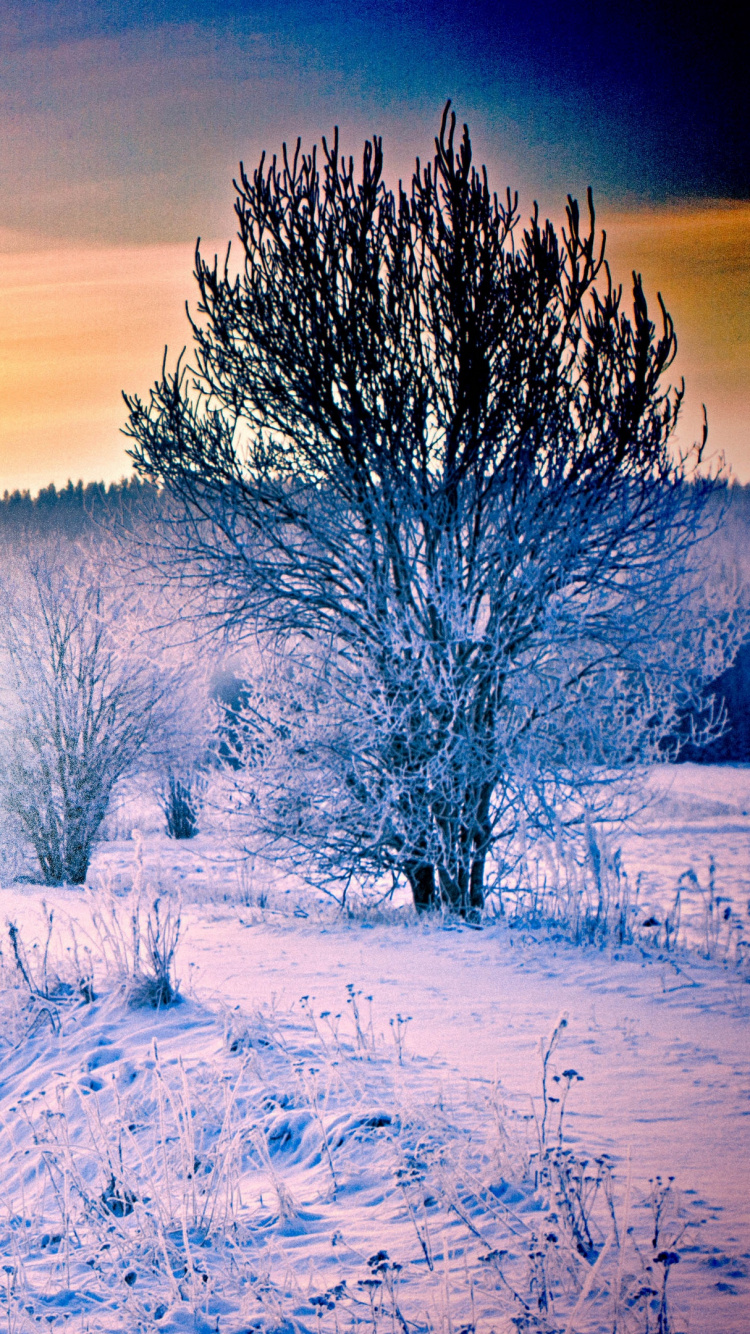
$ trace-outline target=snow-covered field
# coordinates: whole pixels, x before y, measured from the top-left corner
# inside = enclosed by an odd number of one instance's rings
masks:
[[[579,948],[552,933],[488,921],[480,931],[448,921],[417,922],[408,910],[343,915],[282,881],[233,861],[231,848],[215,833],[178,845],[157,832],[127,838],[127,811],[99,849],[85,891],[12,884],[0,892],[3,964],[0,1015],[0,1177],[1,1319],[13,1334],[42,1327],[111,1331],[387,1330],[474,1331],[644,1331],[743,1334],[750,1328],[750,988],[747,970],[723,959],[747,919],[750,894],[750,769],[682,766],[652,774],[656,797],[620,847],[643,921],[669,913],[682,877],[681,945],[666,953],[655,929],[627,947]],[[133,881],[142,883],[141,947],[147,952],[147,905],[160,893],[161,924],[181,891],[184,901],[176,967],[184,1000],[159,1011],[127,1001]],[[15,923],[31,983],[50,998],[32,998],[15,960],[5,921]],[[43,901],[54,914],[45,977]],[[546,1068],[547,1115],[544,1111],[542,1057],[558,1028]],[[96,1000],[81,996],[80,978],[92,978]]]

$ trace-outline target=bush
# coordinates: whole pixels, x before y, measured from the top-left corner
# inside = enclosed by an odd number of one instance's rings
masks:
[[[167,833],[169,837],[178,840],[192,839],[199,832],[198,817],[200,806],[200,797],[199,782],[195,776],[179,777],[170,771],[160,789],[158,795],[158,800],[165,817]]]
[[[141,619],[134,626],[134,594],[113,577],[93,545],[64,543],[33,547],[7,560],[7,579],[1,599],[0,653],[3,675],[0,709],[4,726],[0,751],[0,803],[35,852],[45,884],[84,883],[94,843],[116,783],[134,766],[156,734],[166,690],[157,668],[138,648]]]

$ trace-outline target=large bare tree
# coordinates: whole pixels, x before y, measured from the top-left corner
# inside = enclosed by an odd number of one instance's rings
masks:
[[[393,870],[409,878],[418,907],[445,901],[462,913],[482,906],[486,857],[520,802],[548,812],[558,783],[650,754],[686,697],[696,643],[685,613],[684,569],[710,485],[693,474],[701,452],[676,460],[669,446],[683,395],[662,382],[677,349],[672,323],[661,301],[657,332],[637,274],[628,307],[609,275],[590,200],[586,226],[571,198],[561,233],[535,213],[522,229],[515,197],[498,198],[473,162],[468,129],[457,141],[455,119],[446,106],[432,163],[417,166],[408,189],[387,187],[380,139],[366,143],[360,172],[340,155],[338,141],[266,161],[236,182],[241,264],[196,259],[199,300],[192,365],[165,372],[146,403],[126,397],[135,468],[164,487],[174,502],[168,533],[173,568],[223,626],[251,630],[282,650],[326,724],[288,751],[288,769],[310,767],[309,793],[297,803],[296,828],[317,831],[318,847],[358,869]],[[259,733],[245,751],[265,761],[296,726],[262,713],[260,695],[253,706]]]

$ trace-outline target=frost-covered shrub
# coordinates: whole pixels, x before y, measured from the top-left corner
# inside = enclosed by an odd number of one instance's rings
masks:
[[[196,775],[179,776],[170,770],[158,791],[158,799],[165,818],[167,834],[175,840],[192,839],[199,831],[198,819],[201,802],[201,788]]]
[[[162,755],[176,731],[191,674],[148,629],[153,620],[142,589],[131,586],[96,544],[60,543],[7,554],[6,580],[0,602],[0,803],[35,854],[43,880],[49,885],[84,883],[92,851],[116,784],[139,765]]]

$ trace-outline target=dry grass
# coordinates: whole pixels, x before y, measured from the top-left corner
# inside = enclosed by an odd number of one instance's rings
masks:
[[[94,911],[102,955],[80,947],[98,998],[63,990],[76,952],[56,954],[52,938],[43,950],[4,954],[2,1005],[13,1007],[28,984],[55,1009],[55,1061],[32,1092],[18,1096],[0,1130],[3,1180],[0,1244],[8,1258],[0,1312],[11,1334],[24,1334],[49,1317],[74,1331],[197,1331],[296,1330],[488,1334],[503,1330],[668,1334],[668,1281],[684,1225],[672,1183],[655,1185],[652,1200],[637,1200],[628,1172],[622,1179],[611,1160],[573,1151],[565,1132],[566,1107],[579,1076],[559,1061],[565,1026],[561,1020],[541,1052],[541,1094],[531,1118],[493,1089],[436,1093],[432,1073],[409,1057],[405,1017],[395,1019],[393,1042],[376,1039],[370,999],[349,983],[338,1014],[317,1012],[310,998],[299,1013],[199,1016],[212,1033],[212,1054],[189,1045],[195,1007],[157,1012],[129,1007],[137,992],[122,981],[142,976],[142,956],[172,959],[169,931],[112,905],[105,900]],[[42,1024],[26,1029],[26,1053],[50,1059]]]

